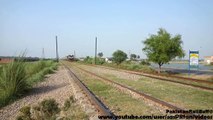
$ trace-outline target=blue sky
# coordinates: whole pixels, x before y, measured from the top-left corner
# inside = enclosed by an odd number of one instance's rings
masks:
[[[142,51],[143,46],[142,41],[146,39],[151,34],[155,34],[159,28],[164,28],[173,35],[177,34],[181,34],[184,45],[182,46],[188,55],[188,49],[193,50],[200,50],[201,57],[209,55],[213,55],[213,0],[0,0],[0,56],[8,56],[16,55],[27,48],[27,56],[42,56],[42,48],[44,48],[46,57],[55,57],[55,36],[58,35],[59,47],[59,55],[62,57],[72,53],[75,50],[77,57],[94,56],[94,40],[97,35],[98,39],[98,52],[102,52],[106,57],[111,56],[114,51],[118,49],[125,51],[127,53],[134,53],[139,55],[143,58],[147,57]]]

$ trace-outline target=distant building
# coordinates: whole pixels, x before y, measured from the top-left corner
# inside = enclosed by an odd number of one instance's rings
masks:
[[[207,65],[212,64],[213,64],[213,56],[205,56],[204,59],[205,64],[209,64]]]
[[[84,61],[85,58],[84,57],[80,57],[79,59],[80,61]]]
[[[12,57],[1,57],[0,55],[0,63],[9,63],[13,61],[15,59]]]
[[[112,63],[112,58],[110,57],[106,57],[105,60],[105,62],[110,63]]]

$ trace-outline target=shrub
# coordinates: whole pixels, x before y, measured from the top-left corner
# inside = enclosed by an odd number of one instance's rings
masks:
[[[127,69],[132,70],[138,70],[143,68],[139,65],[134,64],[127,67],[129,68]]]
[[[96,63],[97,65],[101,65],[105,63],[105,60],[101,58],[96,58]]]
[[[85,118],[87,117],[84,112],[82,114],[82,111],[78,111],[81,109],[78,109],[79,107],[74,104],[74,99],[72,95],[70,98],[66,100],[64,104],[63,109],[61,109],[58,107],[58,103],[53,99],[45,99],[36,105],[31,107],[30,106],[26,106],[20,109],[19,112],[20,112],[18,117],[15,119],[20,120],[55,120],[57,119],[68,120],[71,118],[67,116],[63,116],[66,115],[73,116],[73,119],[78,119],[78,117]],[[79,115],[75,113],[80,113]],[[66,114],[61,114],[61,113],[65,113]],[[76,109],[77,107],[77,110]]]
[[[65,111],[69,109],[71,105],[71,102],[68,100],[66,100],[64,104],[64,107],[63,108]]]
[[[39,105],[41,106],[41,110],[44,114],[46,117],[50,117],[58,113],[59,111],[60,113],[60,110],[58,106],[58,103],[53,99],[46,99],[42,101]]]
[[[88,64],[92,64],[93,62],[93,58],[92,58],[88,56],[84,59],[84,62]]]
[[[149,61],[145,60],[143,60],[139,63],[142,65],[150,65]]]

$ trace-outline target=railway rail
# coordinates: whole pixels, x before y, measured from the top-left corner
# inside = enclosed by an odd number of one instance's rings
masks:
[[[116,82],[114,82],[114,81],[104,77],[98,75],[92,72],[86,70],[76,66],[75,67],[85,72],[86,73],[87,73],[103,80],[116,85],[120,87],[124,88],[133,92],[139,95],[144,97],[145,98],[154,102],[162,106],[166,107],[170,109],[177,110],[183,110],[183,109],[173,105],[169,103],[156,98],[146,94],[140,91],[138,91],[127,86],[120,84]]]
[[[156,79],[158,80],[171,82],[180,84],[193,87],[196,88],[207,90],[213,91],[213,88],[203,86],[191,84],[178,81],[173,80],[170,78],[164,78],[167,77],[172,77],[170,76],[158,75],[158,76],[148,73],[137,72],[133,71],[118,69],[107,67],[94,65],[90,65],[94,67],[99,67],[107,69],[110,69],[118,71],[126,72],[126,73],[138,75],[147,77]],[[202,83],[213,84],[213,82],[200,80],[189,78],[179,77],[175,76],[174,78],[175,78],[179,79],[178,78],[191,81]]]
[[[120,84],[109,79],[98,75],[92,72],[86,70],[79,67],[75,66],[77,68],[83,71],[84,71],[84,72],[96,77],[101,79],[105,81],[116,85],[123,88],[135,93],[139,95],[144,97],[144,98],[149,100],[160,105],[161,106],[165,107],[171,110],[180,110],[184,111],[184,109],[176,106],[169,103],[156,98],[149,95],[140,91],[138,91],[127,86]],[[189,113],[185,113],[185,115],[196,115],[198,114]],[[203,119],[199,119],[197,120],[201,120]]]
[[[88,97],[90,101],[97,109],[100,114],[100,115],[111,116],[113,119],[115,115],[98,99],[87,87],[82,81],[81,83],[81,81],[70,68],[66,65],[62,63],[68,71],[71,76],[79,87],[81,88],[84,93]]]

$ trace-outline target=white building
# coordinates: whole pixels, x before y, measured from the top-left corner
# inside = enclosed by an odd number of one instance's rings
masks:
[[[205,64],[209,64],[207,65],[213,64],[213,56],[205,56],[204,59]]]
[[[105,60],[105,62],[110,63],[112,63],[112,58],[108,57],[106,57]]]

